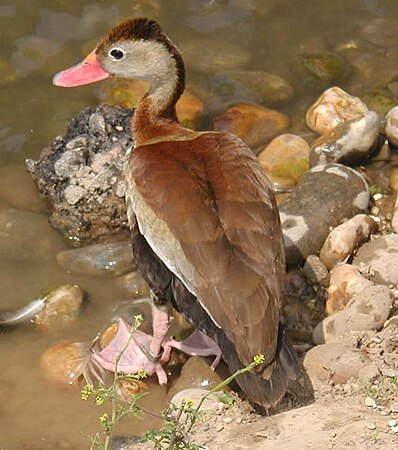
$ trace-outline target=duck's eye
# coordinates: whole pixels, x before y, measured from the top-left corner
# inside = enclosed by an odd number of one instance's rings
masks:
[[[120,60],[124,58],[125,54],[124,51],[118,48],[113,48],[109,53],[112,58],[116,60]]]

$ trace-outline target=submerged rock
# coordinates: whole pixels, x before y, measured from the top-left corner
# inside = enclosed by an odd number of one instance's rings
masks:
[[[320,134],[328,133],[336,127],[348,120],[356,119],[362,117],[368,110],[367,106],[360,99],[349,94],[340,88],[335,86],[326,90],[307,111],[306,116],[306,123],[310,129]]]
[[[335,384],[344,384],[352,378],[364,382],[370,381],[373,378],[378,375],[378,369],[362,351],[355,349],[343,344],[335,343],[329,344],[319,345],[308,351],[303,361],[304,367],[314,386],[315,387],[332,382]]]
[[[288,101],[294,96],[294,89],[286,80],[276,75],[262,71],[230,71],[217,76],[215,82],[215,89],[216,93],[222,96],[227,97],[239,98],[248,102],[248,100],[262,103],[267,105],[272,104],[276,104]]]
[[[282,191],[295,185],[301,177],[309,168],[309,156],[310,148],[307,142],[300,137],[292,134],[283,134],[272,140],[258,155],[260,162],[268,178],[273,186],[274,191]]]
[[[128,295],[133,298],[149,297],[150,293],[150,289],[148,285],[142,277],[139,272],[132,272],[121,276],[115,279],[116,285],[124,291]]]
[[[371,234],[377,232],[377,224],[371,217],[364,214],[360,214],[353,217],[346,222],[333,229],[327,238],[320,252],[320,258],[329,270],[330,270],[337,264],[345,261],[352,253],[357,246],[369,239]]]
[[[365,244],[359,249],[355,258],[354,259],[353,264],[369,272],[372,277],[376,282],[387,285],[398,283],[398,234],[392,234],[388,235],[375,237],[372,241]]]
[[[121,242],[112,242],[105,244],[96,244],[89,246],[76,249],[62,251],[57,254],[57,262],[64,268],[72,273],[97,276],[108,275],[120,275],[132,271],[135,266],[132,249],[131,241],[125,241]]]
[[[315,141],[311,149],[310,162],[311,167],[332,162],[338,162],[346,164],[353,164],[361,162],[368,158],[374,149],[380,132],[381,122],[380,116],[376,113],[372,111],[368,111],[361,117],[349,120],[335,127],[330,132],[319,138]]]
[[[87,108],[80,113],[70,122],[66,135],[55,139],[50,147],[44,149],[37,161],[27,160],[27,168],[35,181],[40,193],[49,200],[51,211],[51,222],[54,227],[59,229],[73,242],[78,243],[120,233],[128,228],[124,198],[125,189],[122,171],[126,157],[126,152],[133,142],[130,130],[130,122],[132,111],[116,107],[101,105],[96,108]]]
[[[311,169],[304,175],[287,199],[280,204],[279,208],[286,249],[287,264],[291,267],[302,264],[308,255],[318,253],[331,229],[336,226],[344,220],[367,210],[369,201],[369,191],[367,183],[359,173],[348,167],[338,164],[329,164]]]
[[[369,21],[364,24],[360,29],[360,34],[371,43],[383,47],[394,47],[398,45],[398,20],[394,18],[377,18]]]
[[[219,115],[213,119],[213,126],[216,131],[226,131],[234,134],[239,137],[250,147],[254,148],[268,141],[288,127],[289,121],[286,115],[276,111],[253,104],[245,103],[238,103],[228,108]]]
[[[0,210],[0,258],[5,260],[22,261],[47,261],[53,258],[54,254],[65,246],[65,242],[61,237],[50,225],[46,216],[30,212],[13,209]]]
[[[236,69],[240,69],[248,64],[250,57],[250,53],[241,47],[228,42],[215,39],[207,39],[202,37],[201,39],[189,40],[182,43],[179,47],[184,57],[187,67],[196,71],[205,73],[214,72],[221,70]]]

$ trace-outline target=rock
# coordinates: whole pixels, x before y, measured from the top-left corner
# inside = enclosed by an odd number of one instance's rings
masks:
[[[387,285],[398,283],[398,233],[376,237],[369,242],[365,244],[359,249],[355,258],[354,259],[353,264],[368,271],[376,282]]]
[[[60,229],[72,243],[78,244],[127,231],[128,227],[123,187],[124,183],[123,169],[127,150],[133,143],[130,128],[131,110],[104,105],[95,108],[86,108],[71,121],[65,136],[55,138],[50,147],[44,149],[37,161],[27,160],[26,165],[37,185],[40,193],[49,200],[51,208],[51,222],[54,227]],[[94,134],[88,134],[89,129]]]
[[[72,273],[97,276],[108,275],[120,275],[132,271],[135,267],[131,245],[131,241],[124,242],[112,242],[105,244],[96,244],[82,248],[62,251],[57,254],[57,261],[63,268]]]
[[[4,200],[12,207],[18,209],[40,213],[45,211],[46,207],[43,201],[38,196],[36,186],[24,167],[17,165],[9,165],[0,167],[0,198]]]
[[[335,313],[329,316],[316,326],[313,332],[313,340],[316,344],[339,341],[342,334],[352,331],[380,330],[384,323],[388,319],[393,301],[389,289],[385,286],[377,285],[368,286],[359,293],[353,295],[344,310]]]
[[[259,102],[267,105],[272,104],[278,104],[290,100],[294,95],[294,89],[286,80],[276,75],[262,71],[230,71],[216,77],[214,90],[219,96],[230,97],[247,101]]]
[[[142,394],[149,391],[149,387],[144,381],[140,380],[134,380],[130,381],[126,380],[120,380],[118,384],[118,393],[121,398],[126,401],[130,400],[132,395]]]
[[[310,148],[307,142],[300,137],[292,134],[283,134],[274,139],[262,150],[260,150],[259,157],[260,162],[266,174],[273,186],[274,191],[283,190],[294,186],[305,172],[309,169],[309,156]]]
[[[398,106],[396,106],[389,111],[386,116],[386,121],[385,130],[388,141],[393,145],[397,147],[398,147]]]
[[[179,407],[181,406],[183,401],[189,400],[193,403],[192,407],[196,407],[203,396],[208,394],[209,390],[198,388],[194,388],[190,389],[186,389],[175,394],[170,401],[170,404],[173,404]],[[215,394],[211,394],[203,403],[201,409],[202,412],[216,411],[218,408],[219,400]]]
[[[317,165],[333,162],[338,162],[346,164],[353,164],[361,162],[368,158],[374,149],[380,132],[381,122],[380,116],[376,113],[372,111],[368,111],[361,117],[349,120],[337,126],[331,131],[325,135],[317,139],[312,146],[310,158],[310,166],[313,167]]]
[[[47,349],[40,358],[40,368],[46,379],[52,382],[65,387],[71,386],[78,389],[80,386],[80,382],[83,371],[82,370],[82,356],[87,350],[85,344],[76,342],[67,341],[58,343]]]
[[[65,244],[63,240],[49,224],[47,217],[35,213],[13,209],[0,210],[0,257],[4,259],[15,261],[47,261],[53,258],[54,254],[63,248]]]
[[[377,232],[377,224],[371,217],[364,214],[360,214],[353,217],[346,222],[333,229],[328,236],[320,252],[320,258],[327,268],[330,270],[337,264],[346,261],[356,247],[369,239],[371,234]]]
[[[330,164],[323,166],[318,166],[308,171],[302,178],[287,199],[280,204],[279,208],[286,249],[287,262],[289,267],[295,266],[303,263],[306,257],[311,254],[317,254],[322,246],[331,228],[336,226],[344,220],[367,210],[369,201],[369,190],[366,182],[359,173],[348,167],[337,164]]]
[[[309,255],[307,257],[302,271],[305,276],[312,284],[316,284],[325,287],[329,284],[329,273],[326,267],[319,257],[315,255]]]
[[[340,88],[335,86],[326,90],[307,111],[306,116],[306,122],[309,128],[319,134],[326,134],[333,130],[336,126],[340,125],[346,121],[363,117],[368,110],[367,106],[360,99],[349,94]]]
[[[200,39],[188,40],[182,43],[179,47],[184,57],[185,62],[188,69],[208,74],[223,70],[240,69],[248,64],[250,57],[250,53],[246,50],[238,46],[228,42],[215,39],[209,39],[201,37]]]
[[[396,193],[398,193],[398,168],[392,168],[389,181],[391,189]]]
[[[137,449],[137,445],[141,443],[141,438],[136,436],[112,436],[110,439],[110,449],[113,450],[132,450]],[[140,447],[140,450],[145,450],[145,448]]]
[[[360,29],[360,35],[367,39],[371,43],[377,45],[381,47],[394,47],[398,45],[398,20],[394,18],[377,18],[366,22]]]
[[[218,372],[220,370],[214,371],[210,368],[212,360],[198,356],[191,356],[183,367],[180,375],[170,388],[168,394],[168,398],[171,398],[180,392],[192,389],[205,389],[210,390],[218,384],[223,381],[223,379]]]
[[[238,103],[228,108],[219,115],[213,119],[213,128],[218,131],[226,131],[234,134],[241,138],[247,145],[253,148],[268,141],[288,127],[289,121],[285,115],[276,111],[253,104],[243,103]]]
[[[59,330],[69,325],[75,321],[80,313],[87,297],[86,293],[77,285],[63,285],[49,292],[45,297],[45,308],[34,317],[33,322],[35,326],[42,330]]]
[[[393,215],[391,221],[391,226],[393,230],[397,233],[398,233],[398,196],[397,198],[394,205]]]
[[[349,73],[349,67],[345,60],[337,54],[325,52],[321,53],[306,54],[299,57],[295,64],[294,68],[300,78],[305,85],[318,88],[323,87],[327,87],[335,83],[346,79]]]
[[[123,290],[126,294],[132,298],[150,297],[150,289],[148,285],[142,277],[139,272],[131,272],[116,278],[115,281],[117,286]]]
[[[303,364],[306,371],[311,380],[312,384],[316,387],[332,382],[336,384],[343,384],[347,382],[351,379],[355,379],[364,382],[369,381],[378,374],[377,368],[367,357],[364,352],[339,343],[325,344],[317,346],[308,351],[304,359]]]
[[[373,283],[362,276],[356,267],[348,264],[341,264],[343,265],[338,265],[332,270],[330,278],[330,283],[328,291],[328,297],[326,301],[326,313],[330,315],[338,311],[343,310],[353,295],[358,294],[368,287],[373,286]]]
[[[373,407],[376,406],[376,403],[374,399],[368,396],[368,397],[365,398],[365,406],[369,407]]]

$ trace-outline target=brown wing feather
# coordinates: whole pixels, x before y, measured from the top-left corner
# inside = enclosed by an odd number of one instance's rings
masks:
[[[168,240],[179,243],[181,261],[176,265],[169,261],[169,267],[199,299],[211,316],[234,344],[243,363],[248,364],[255,354],[263,353],[269,361],[273,359],[277,338],[284,283],[284,255],[278,214],[269,184],[256,158],[243,142],[231,135],[220,133],[202,134],[192,141],[164,142],[137,148],[131,156],[129,163],[130,181],[134,186],[135,192],[142,200],[135,211],[139,223],[149,214],[153,223],[159,220],[163,227],[146,225],[144,235],[150,244],[156,240],[151,233],[163,228],[164,239],[160,245],[158,236],[153,249],[167,263],[168,255],[175,257],[175,249],[171,250]]]

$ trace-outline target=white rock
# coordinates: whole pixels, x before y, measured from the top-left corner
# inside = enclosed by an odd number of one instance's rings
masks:
[[[330,271],[337,263],[345,261],[351,254],[356,247],[363,242],[369,239],[370,235],[377,230],[377,225],[372,218],[364,214],[359,214],[333,229],[327,238],[320,252],[320,258]]]
[[[390,419],[388,422],[388,426],[392,428],[392,427],[396,427],[397,425],[397,421],[394,419]]]
[[[363,116],[368,110],[367,106],[357,97],[352,96],[338,87],[332,87],[325,91],[308,110],[306,116],[306,121],[309,128],[320,134],[327,133],[340,124],[348,120],[357,118]]]
[[[70,205],[74,205],[80,201],[81,199],[85,197],[87,193],[86,189],[83,188],[79,186],[73,185],[68,185],[64,191],[64,195],[66,200]]]
[[[368,396],[368,397],[365,398],[365,406],[370,407],[372,407],[376,405],[376,403],[374,399]]]

